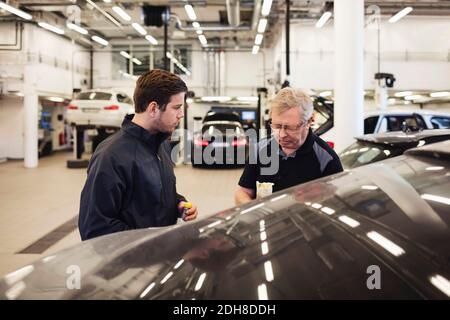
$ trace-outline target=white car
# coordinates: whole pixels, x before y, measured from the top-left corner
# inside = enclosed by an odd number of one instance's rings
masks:
[[[450,128],[450,113],[427,110],[413,110],[409,111],[401,110],[383,110],[369,111],[364,113],[364,134],[380,133],[392,131],[401,131],[406,128],[417,129],[445,129]],[[329,143],[329,144],[334,146],[336,132],[332,122],[329,123],[326,131],[322,130],[320,137]],[[336,150],[339,152],[343,150]]]
[[[450,113],[431,111],[433,110],[410,110],[412,111],[396,110],[383,111],[373,111],[365,114],[364,125],[364,134],[394,131],[401,131],[405,125],[408,127],[416,127],[422,129],[446,129],[450,128]]]
[[[91,90],[78,93],[75,99],[69,104],[67,112],[67,119],[69,124],[79,126],[88,126],[97,127],[116,128],[120,127],[125,115],[134,113],[133,101],[126,93],[112,90]]]

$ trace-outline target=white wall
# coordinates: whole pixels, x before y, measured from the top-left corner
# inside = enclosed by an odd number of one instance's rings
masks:
[[[89,69],[89,53],[74,53],[84,49],[65,38],[32,24],[24,24],[22,44],[22,49],[17,51],[7,51],[0,44],[0,74],[13,76],[20,79],[6,78],[2,84],[4,98],[0,100],[0,157],[15,158],[23,158],[23,111],[23,99],[15,96],[10,92],[15,91],[23,93],[23,75],[25,65],[29,64],[36,65],[37,79],[37,94],[43,96],[57,95],[71,98],[73,85],[78,88],[81,80],[89,77],[85,69]],[[15,23],[0,23],[0,43],[6,43],[11,42],[11,37],[15,36]],[[82,71],[72,73],[72,66]]]
[[[23,98],[19,97],[9,97],[3,96],[0,100],[0,158],[9,158],[18,159],[23,158],[23,144],[24,140],[23,133]]]
[[[272,58],[266,56],[271,54],[271,52],[252,55],[251,52],[236,52],[230,51],[225,53],[224,57],[225,63],[225,95],[236,96],[256,96],[256,88],[264,85],[264,71],[265,73],[264,62],[266,63],[266,68],[272,68],[271,62]],[[118,68],[113,65],[111,47],[104,50],[99,50],[94,53],[94,87],[101,88],[121,88],[132,95],[135,85],[135,80],[122,77],[118,79]],[[192,46],[192,72],[191,76],[184,75],[180,77],[187,83],[188,88],[196,93],[196,96],[202,96],[207,94],[206,90],[207,84],[206,61],[206,53],[202,51],[200,46],[195,42]]]
[[[393,73],[397,79],[395,89],[408,89],[441,90],[450,88],[450,63],[448,57],[450,50],[450,20],[446,18],[429,18],[408,16],[394,24],[390,24],[384,18],[381,27],[381,72]],[[325,27],[317,30],[312,23],[292,24],[291,29],[291,62],[291,83],[298,87],[318,89],[333,89],[333,53],[334,47],[333,24],[331,20]],[[373,78],[377,70],[377,31],[366,27],[365,32],[364,83],[365,89],[374,89],[376,84]],[[281,73],[283,82],[285,75],[285,54],[284,29],[282,35],[272,50],[274,57],[273,62],[276,69],[276,61],[281,61],[282,67]]]

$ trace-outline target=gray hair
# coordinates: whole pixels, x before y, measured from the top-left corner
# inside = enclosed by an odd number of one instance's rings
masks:
[[[303,118],[302,120],[306,122],[310,119],[313,113],[313,103],[309,95],[305,92],[299,89],[294,89],[290,87],[287,87],[280,90],[276,95],[270,102],[270,116],[274,112],[278,113],[282,113],[292,108],[300,108],[301,113]]]

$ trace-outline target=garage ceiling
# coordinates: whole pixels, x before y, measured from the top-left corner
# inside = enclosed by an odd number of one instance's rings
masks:
[[[185,10],[184,5],[191,4],[194,8],[197,18],[208,41],[207,47],[252,47],[255,38],[257,26],[260,16],[262,0],[156,0],[150,1],[128,0],[95,0],[14,0],[6,2],[33,15],[33,21],[44,21],[63,28],[67,19],[71,17],[77,19],[82,27],[89,31],[89,35],[98,35],[113,43],[135,40],[147,42],[131,25],[132,21],[143,25],[146,31],[162,43],[163,34],[163,27],[145,26],[142,19],[142,7],[144,3],[156,6],[169,6],[171,16],[168,33],[170,39],[184,41],[197,41],[197,35]],[[391,16],[407,6],[415,8],[409,15],[430,16],[450,16],[450,1],[427,0],[417,1],[401,1],[397,0],[381,1],[366,0],[364,5],[379,5],[382,15]],[[332,6],[332,1],[316,0],[291,0],[291,21],[309,21],[313,22],[320,18],[326,7]],[[272,8],[269,17],[264,46],[270,46],[275,36],[284,25],[286,14],[286,0],[273,0]],[[65,28],[65,36],[73,39],[84,46],[90,46],[92,43],[89,37]],[[234,26],[229,24],[229,18],[236,19],[233,9],[227,11],[227,2],[239,5],[238,11],[239,25]],[[113,6],[119,6],[131,17],[131,21],[125,21],[113,10]],[[6,11],[0,10],[0,20],[20,19]],[[77,10],[74,5],[78,6],[80,10],[78,15]]]

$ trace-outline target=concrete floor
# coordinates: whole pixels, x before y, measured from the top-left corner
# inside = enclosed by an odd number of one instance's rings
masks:
[[[10,161],[0,164],[0,277],[33,261],[81,242],[77,229],[69,233],[41,254],[23,254],[17,253],[78,214],[80,193],[86,178],[86,169],[66,169],[66,160],[71,159],[72,153],[60,152],[51,156],[40,159],[38,169],[25,169],[22,161]],[[189,164],[174,168],[177,178],[178,192],[197,205],[199,209],[199,220],[221,210],[234,206],[233,195],[243,168],[225,169],[193,169]]]

